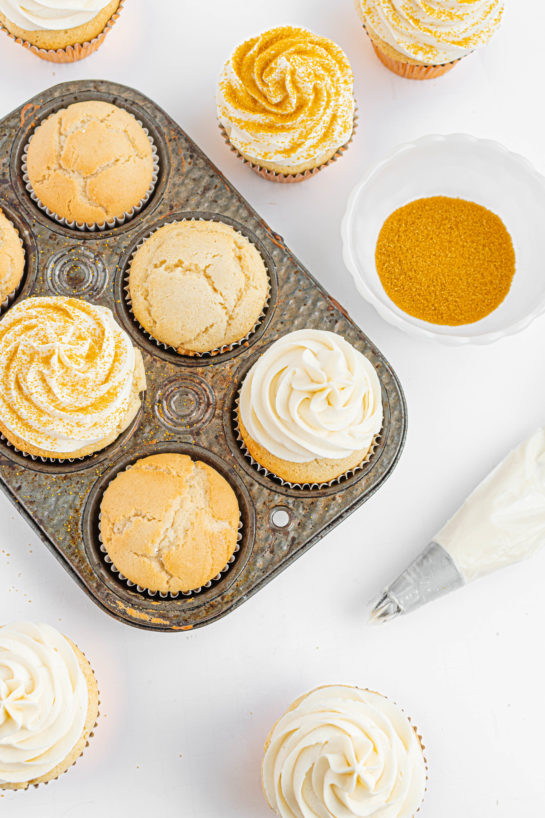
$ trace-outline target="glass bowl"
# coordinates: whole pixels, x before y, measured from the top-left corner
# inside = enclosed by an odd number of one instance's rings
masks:
[[[428,136],[400,146],[386,158],[371,169],[351,193],[342,224],[343,257],[361,295],[391,324],[411,334],[453,344],[485,344],[520,331],[545,310],[545,180],[526,159],[508,150],[499,143],[462,134]],[[384,291],[375,266],[375,250],[379,232],[386,218],[396,209],[416,199],[438,195],[463,198],[487,207],[502,219],[513,240],[516,256],[516,272],[508,295],[499,307],[479,322],[454,327],[432,324],[406,314],[395,305]]]

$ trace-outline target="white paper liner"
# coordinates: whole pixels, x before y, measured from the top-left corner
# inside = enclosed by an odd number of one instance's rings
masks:
[[[20,243],[23,251],[24,261],[23,273],[19,282],[12,292],[5,296],[5,297],[0,304],[0,316],[6,311],[16,298],[21,288],[25,278],[27,261],[24,243],[15,225],[13,225],[17,231]],[[6,218],[10,219],[5,213],[5,211],[3,211]]]
[[[100,224],[71,221],[57,214],[44,205],[34,191],[28,176],[27,157],[30,142],[34,134],[40,126],[59,111],[54,111],[35,128],[24,147],[21,166],[23,180],[27,191],[33,202],[48,216],[60,224],[69,228],[87,232],[102,231],[120,226],[129,221],[141,211],[149,200],[156,186],[159,173],[159,159],[157,149],[154,141],[148,130],[141,121],[134,117],[137,122],[143,129],[151,145],[153,161],[152,179],[144,197],[129,211],[120,216]]]
[[[364,459],[361,463],[329,481],[321,483],[293,483],[268,470],[254,459],[247,447],[241,433],[239,423],[239,408],[241,383],[235,401],[235,405],[232,416],[237,442],[243,454],[256,471],[281,483],[281,485],[293,489],[321,489],[334,486],[339,484],[346,479],[365,468],[370,461],[380,440],[382,435],[382,431],[375,436]]]
[[[104,560],[108,565],[111,571],[130,588],[153,598],[158,596],[162,599],[176,599],[182,597],[192,597],[211,587],[223,577],[229,570],[231,566],[236,560],[236,555],[239,551],[243,535],[243,526],[242,519],[239,518],[236,546],[225,567],[215,576],[205,584],[189,591],[167,592],[153,591],[129,580],[115,565],[108,553],[106,547],[103,542],[101,532],[101,513],[99,510],[98,529],[98,537],[100,550],[104,556]],[[108,486],[112,483],[120,472],[116,473],[103,490],[102,494],[104,494]],[[126,471],[132,467],[135,463],[131,463],[121,471]]]
[[[133,250],[124,275],[123,290],[133,321],[147,338],[160,348],[171,351],[182,357],[203,358],[210,358],[232,350],[246,343],[259,327],[266,315],[270,303],[271,293],[271,281],[267,266],[256,244],[250,239],[231,225],[218,219],[187,218],[165,222],[153,230],[142,239]],[[184,221],[198,221],[218,223],[231,227],[236,233],[249,241],[256,249],[264,263],[269,281],[269,289],[261,312],[256,322],[249,332],[241,339],[206,352],[187,352],[181,353],[174,347],[158,340],[140,324],[134,313],[130,294],[129,279],[131,266],[137,252],[148,239],[163,227]]]

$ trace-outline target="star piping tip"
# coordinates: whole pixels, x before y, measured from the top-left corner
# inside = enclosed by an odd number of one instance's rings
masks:
[[[399,605],[389,596],[385,591],[373,606],[370,613],[369,622],[372,624],[381,624],[389,621],[399,615],[402,611]]]

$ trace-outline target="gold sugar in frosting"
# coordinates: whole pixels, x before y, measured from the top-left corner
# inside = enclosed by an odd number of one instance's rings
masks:
[[[217,97],[218,116],[235,148],[246,157],[259,164],[296,168],[308,163],[321,164],[351,139],[354,118],[353,75],[349,61],[342,49],[329,39],[300,28],[286,26],[273,29],[251,39],[237,47],[226,64],[219,85]]]
[[[427,65],[439,65],[459,59],[487,42],[496,31],[502,19],[504,8],[504,0],[406,0],[355,0],[355,6],[371,37],[376,36],[403,56]]]
[[[0,321],[0,423],[25,443],[40,450],[68,453],[83,449],[107,438],[121,425],[131,402],[137,361],[135,350],[128,335],[114,320],[112,312],[107,308],[90,304],[78,299],[61,297],[36,297],[26,299],[12,307]]]

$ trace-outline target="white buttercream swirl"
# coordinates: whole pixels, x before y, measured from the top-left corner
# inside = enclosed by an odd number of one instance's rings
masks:
[[[67,757],[77,743],[84,729],[88,706],[88,690],[86,680],[73,649],[68,640],[49,625],[23,622],[0,627],[0,783],[20,783],[34,780],[48,773]]]
[[[349,141],[352,132],[354,115],[353,76],[349,61],[340,47],[327,38],[316,35],[305,29],[286,26],[265,32],[239,46],[225,65],[217,93],[217,115],[228,132],[230,141],[238,151],[257,162],[266,162],[288,167],[296,167],[308,162],[319,163]]]
[[[486,43],[495,32],[501,21],[504,9],[504,0],[413,0],[355,0],[355,5],[365,25],[398,52],[421,63],[437,65],[447,63],[460,58]]]
[[[128,335],[115,321],[110,309],[67,297],[35,297],[26,299],[10,309],[0,321],[0,419],[4,425],[25,442],[40,449],[55,453],[74,452],[104,440],[116,430],[127,413],[132,394],[136,361],[134,348]]]
[[[111,0],[25,0],[21,3],[17,0],[0,0],[0,11],[13,23],[26,31],[47,30],[56,31],[74,28],[87,23],[106,7]]]
[[[320,458],[341,459],[369,447],[381,429],[383,420],[380,382],[372,364],[340,335],[327,331],[307,329],[289,333],[272,344],[255,363],[244,380],[240,397],[240,411],[243,424],[252,438],[274,455],[286,461],[300,463]]]
[[[412,818],[421,804],[426,785],[426,765],[420,743],[410,722],[398,706],[379,694],[349,686],[331,685],[314,690],[295,703],[274,727],[268,739],[263,764],[263,784],[268,803],[281,818]]]

